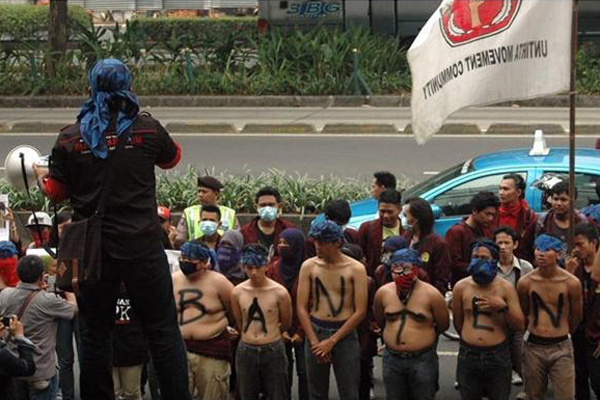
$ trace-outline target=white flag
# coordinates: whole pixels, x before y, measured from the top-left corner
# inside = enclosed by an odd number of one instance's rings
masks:
[[[504,101],[531,98],[568,90],[570,79],[570,57],[572,14],[572,0],[444,0],[421,31],[408,52],[408,56],[412,77],[412,126],[417,142],[421,145],[440,129],[447,117],[459,110],[470,106],[491,104]]]

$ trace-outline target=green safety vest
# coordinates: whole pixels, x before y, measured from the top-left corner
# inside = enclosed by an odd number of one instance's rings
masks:
[[[194,205],[196,206],[189,207],[184,210],[184,216],[188,230],[188,240],[194,240],[202,237],[203,234],[200,228],[200,221],[201,223],[200,215],[202,207],[201,205]],[[221,224],[218,230],[219,235],[223,236],[226,231],[235,227],[236,211],[230,208],[222,205],[219,207],[221,214]]]

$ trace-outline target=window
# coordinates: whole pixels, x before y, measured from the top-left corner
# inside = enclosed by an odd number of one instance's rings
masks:
[[[463,183],[437,196],[432,202],[440,207],[444,216],[448,217],[453,216],[459,216],[466,215],[471,213],[470,202],[474,195],[481,191],[489,191],[494,193],[498,193],[498,188],[503,176],[509,173],[507,172],[503,173],[476,178],[468,182]],[[526,180],[528,175],[524,172],[517,172]]]
[[[577,189],[578,197],[575,204],[575,208],[579,210],[589,205],[599,203],[598,195],[596,191],[596,187],[597,183],[600,184],[600,176],[586,173],[575,173],[575,185]],[[568,180],[568,172],[560,171],[562,172],[555,172],[547,171],[543,175],[549,174],[556,175],[563,179]]]

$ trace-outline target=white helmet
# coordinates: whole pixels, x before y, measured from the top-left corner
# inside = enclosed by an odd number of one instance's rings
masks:
[[[37,218],[38,222],[40,226],[45,226],[52,227],[52,221],[50,217],[47,213],[43,212],[36,212],[29,217],[27,222],[26,227],[35,227],[35,221],[34,214]]]

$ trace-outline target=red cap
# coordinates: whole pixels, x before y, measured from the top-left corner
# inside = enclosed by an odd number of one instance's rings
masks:
[[[159,217],[166,220],[170,220],[171,213],[170,212],[169,208],[168,208],[164,206],[158,206],[157,211]]]

